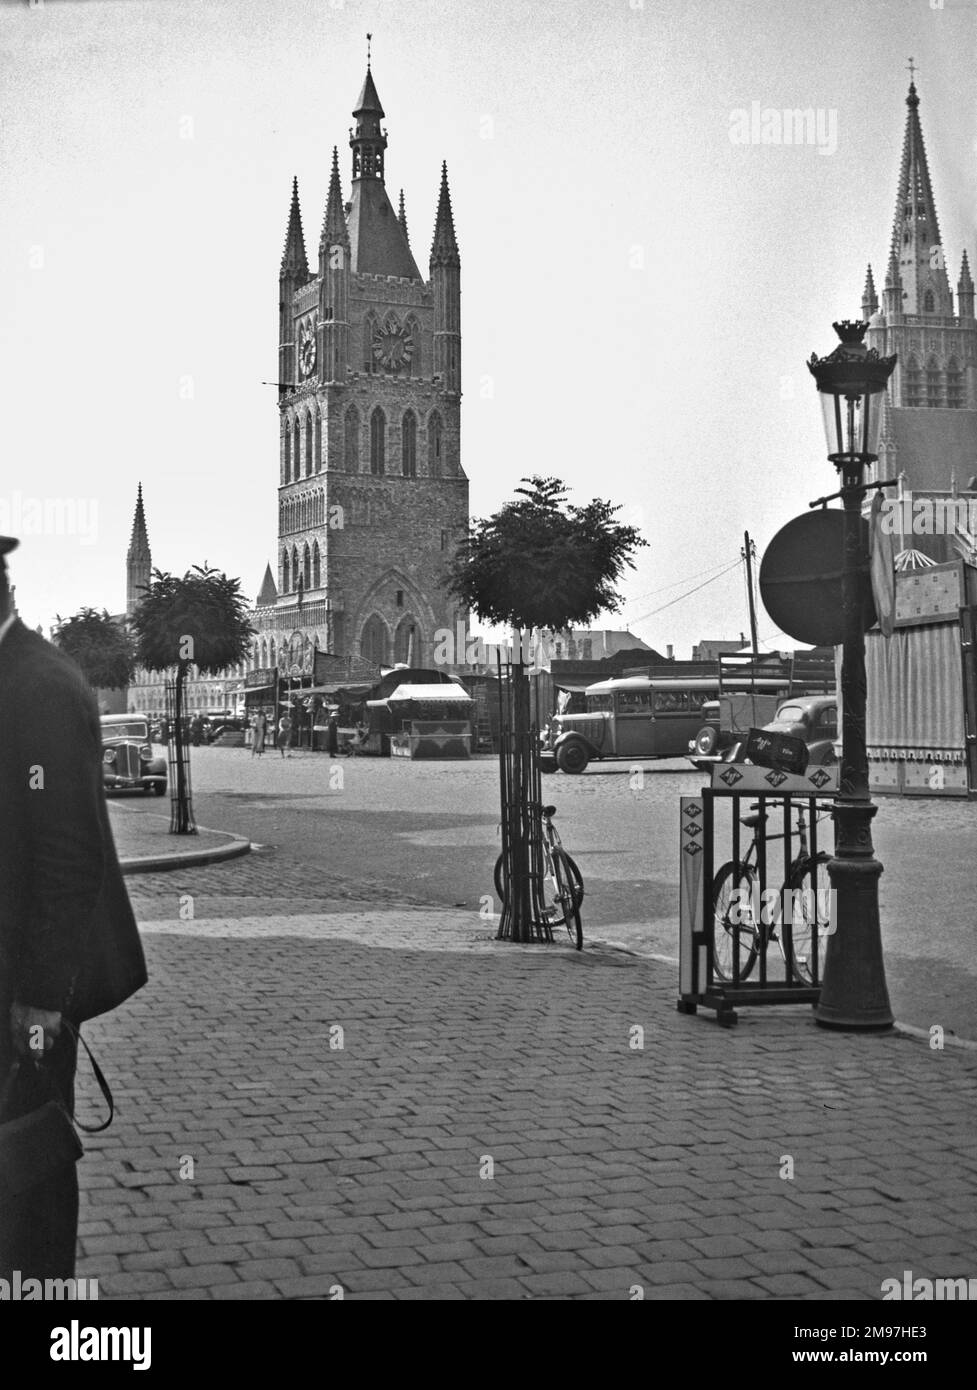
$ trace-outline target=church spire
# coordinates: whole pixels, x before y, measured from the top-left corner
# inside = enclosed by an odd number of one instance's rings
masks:
[[[288,278],[299,284],[305,283],[309,276],[302,225],[297,180],[296,176],[293,180],[292,194],[286,238],[281,265],[280,279]]]
[[[431,267],[438,265],[460,267],[460,259],[454,226],[446,163],[443,163],[439,200],[430,260]]]
[[[891,251],[898,265],[904,294],[900,310],[909,315],[932,315],[949,317],[953,315],[952,296],[945,267],[937,216],[919,116],[919,99],[914,80],[915,67],[910,61],[911,80],[906,102],[908,108],[893,228]]]
[[[142,597],[144,589],[149,585],[151,578],[152,560],[146,524],[143,500],[140,481],[137,490],[137,498],[129,546],[126,559],[127,583],[126,616],[131,616]]]

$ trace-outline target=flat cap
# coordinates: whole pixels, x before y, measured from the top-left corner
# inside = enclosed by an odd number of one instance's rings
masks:
[[[16,548],[19,544],[19,539],[5,536],[0,536],[0,559]]]

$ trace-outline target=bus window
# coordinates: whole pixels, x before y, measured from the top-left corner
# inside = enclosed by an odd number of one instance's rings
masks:
[[[710,699],[714,698],[713,693],[706,691],[688,691],[689,708],[691,712],[697,713],[701,711],[704,704]]]
[[[657,690],[655,694],[655,710],[656,714],[666,713],[683,714],[688,712],[688,691],[671,691]]]
[[[649,692],[643,691],[619,691],[617,697],[617,715],[641,715],[648,716],[651,712],[651,696]]]
[[[588,712],[609,711],[613,709],[614,698],[613,694],[603,694],[591,695],[587,697]]]

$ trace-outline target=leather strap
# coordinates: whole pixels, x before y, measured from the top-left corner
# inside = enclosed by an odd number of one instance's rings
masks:
[[[114,1117],[114,1099],[110,1088],[98,1063],[88,1044],[76,1027],[66,1019],[62,1022],[84,1048],[91,1063],[95,1079],[108,1106],[108,1115],[102,1124],[90,1125],[83,1124],[75,1115],[74,1122],[78,1128],[87,1133],[97,1133],[103,1131],[109,1127]]]

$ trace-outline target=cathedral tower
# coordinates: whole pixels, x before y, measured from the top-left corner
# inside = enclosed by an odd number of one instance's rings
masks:
[[[147,532],[141,486],[139,482],[137,493],[137,498],[131,535],[126,561],[127,578],[126,617],[131,616],[137,604],[143,596],[143,589],[149,585],[151,577],[152,561]]]
[[[962,256],[955,311],[919,115],[920,100],[913,80],[906,99],[907,113],[892,235],[880,310],[870,265],[860,315],[870,323],[865,342],[883,355],[897,354],[897,364],[889,385],[884,411],[878,477],[904,475],[910,490],[962,488],[977,470],[977,322],[974,315],[974,290],[965,250]]]
[[[342,656],[362,656],[376,664],[432,664],[437,629],[454,629],[466,616],[441,583],[443,566],[468,525],[468,483],[460,462],[460,262],[446,169],[443,165],[428,279],[422,277],[410,245],[403,194],[395,211],[385,184],[388,136],[370,63],[353,114],[349,200],[344,203],[338,153],[334,147],[315,273],[307,263],[297,182],[293,184],[279,283],[279,389],[280,435],[278,580],[274,607],[262,605],[257,665],[311,669],[309,654],[315,648]]]

